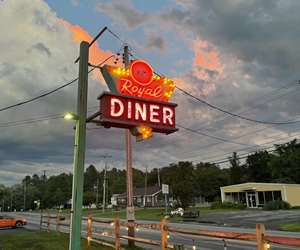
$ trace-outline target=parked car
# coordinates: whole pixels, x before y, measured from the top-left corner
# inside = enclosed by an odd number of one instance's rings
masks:
[[[182,216],[183,218],[188,219],[194,219],[199,217],[200,216],[200,212],[198,211],[185,211]]]
[[[12,217],[6,216],[0,216],[0,228],[18,228],[22,227],[27,224],[27,223],[26,219],[17,219]]]
[[[175,210],[170,211],[170,215],[173,216],[183,216],[184,212],[183,208],[178,208]]]

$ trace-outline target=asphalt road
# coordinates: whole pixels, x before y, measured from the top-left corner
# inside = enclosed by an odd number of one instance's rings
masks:
[[[197,247],[197,249],[206,250],[222,250],[226,249],[224,246],[224,241],[221,239],[206,237],[191,236],[176,234],[170,234],[169,243],[184,244],[186,248],[191,249],[194,243]],[[205,224],[187,223],[170,223],[172,226],[189,229],[202,229],[224,231],[231,231],[243,233],[253,233],[256,231],[252,229],[234,227],[214,226]],[[27,228],[33,230],[39,230],[40,226],[40,214],[36,213],[9,213],[13,216],[26,218],[28,222]],[[256,250],[255,242],[251,242],[238,240],[226,240],[227,250]],[[140,229],[136,234],[137,237],[160,241],[160,233],[159,231],[144,229]],[[93,222],[93,229],[99,233],[112,231],[113,229],[111,225]],[[267,235],[285,236],[296,237],[300,238],[300,233],[285,232],[279,231],[267,231]],[[299,247],[281,246],[272,244],[271,250],[299,250]],[[160,247],[138,244],[147,249],[160,249]],[[82,228],[84,237],[86,234],[86,221],[84,221]],[[121,228],[121,235],[127,235],[126,228]],[[67,227],[61,227],[62,231],[67,233],[70,229]],[[152,223],[148,221],[138,221],[141,223]],[[65,223],[69,223],[68,218],[62,222]],[[110,240],[109,238],[103,237],[98,237],[106,240]],[[51,229],[55,230],[55,225],[51,225]],[[56,220],[52,220],[54,224]]]
[[[280,229],[280,225],[286,223],[295,223],[300,221],[300,209],[280,210],[271,211],[259,210],[253,209],[255,210],[246,209],[248,210],[234,211],[230,211],[214,213],[200,214],[200,217],[197,219],[199,223],[208,223],[218,225],[224,225],[234,227],[243,227],[254,228],[257,223],[263,223],[267,229],[277,230]]]

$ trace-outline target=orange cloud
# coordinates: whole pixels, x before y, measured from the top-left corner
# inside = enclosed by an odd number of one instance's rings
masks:
[[[62,19],[59,19],[59,23],[63,24],[66,28],[72,32],[73,36],[74,42],[79,43],[82,41],[92,42],[93,38],[88,32],[78,25],[74,25]],[[113,54],[111,51],[105,51],[99,48],[99,47],[96,42],[90,47],[89,52],[89,62],[92,64],[96,65],[98,64]],[[95,79],[99,79],[99,76],[102,80],[102,77],[101,73],[97,70],[93,72],[93,78]],[[107,64],[113,64],[114,60],[114,58],[110,58],[106,63]]]
[[[192,72],[193,76],[200,80],[204,82],[202,89],[202,94],[206,96],[212,92],[216,90],[216,81],[221,79],[224,75],[224,66],[221,61],[219,57],[218,51],[210,44],[206,41],[202,40],[198,38],[198,39],[194,40],[192,44],[192,48],[194,52],[195,57],[193,63]]]
[[[201,40],[199,39],[195,39],[193,43],[193,48],[195,56],[193,64],[202,68],[203,69],[213,71],[219,73],[217,74],[222,74],[224,69],[224,67],[221,62],[219,58],[219,55],[216,49],[206,41]]]

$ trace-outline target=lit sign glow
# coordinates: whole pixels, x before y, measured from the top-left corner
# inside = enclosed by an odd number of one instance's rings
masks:
[[[163,101],[167,102],[172,97],[175,87],[174,82],[170,79],[156,75],[153,71],[152,67],[146,62],[142,60],[135,60],[131,62],[129,69],[105,65],[102,69],[103,75],[108,85],[112,92],[130,96],[145,98],[155,100]]]
[[[143,125],[141,126],[147,130],[143,131],[145,135],[149,133],[147,127],[151,128],[153,132],[159,132],[168,134],[177,131],[175,127],[175,110],[176,104],[172,103],[163,102],[150,100],[145,99],[136,97],[132,97],[121,95],[117,95],[109,93],[104,93],[99,97],[100,101],[100,121],[103,125],[107,127],[111,127],[130,128]]]

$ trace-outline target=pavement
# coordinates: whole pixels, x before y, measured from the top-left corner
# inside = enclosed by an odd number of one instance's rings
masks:
[[[198,223],[202,223],[209,224],[225,226],[237,227],[248,228],[253,228],[258,223],[263,223],[267,229],[276,230],[280,230],[280,225],[286,223],[293,223],[300,222],[300,209],[288,210],[284,210],[268,211],[253,209],[247,209],[247,210],[227,212],[210,213],[206,214],[200,214],[200,216],[197,220]]]
[[[206,250],[255,250],[256,248],[255,242],[236,240],[225,240],[207,237],[191,236],[176,234],[170,234],[169,243],[184,244],[187,249],[192,249],[192,245],[196,245],[197,249]],[[220,231],[230,231],[244,233],[255,233],[255,229],[251,228],[244,228],[228,226],[212,225],[197,223],[169,223],[171,226],[178,227],[185,229],[202,229]],[[27,229],[36,230],[40,229],[40,213],[19,212],[17,213],[10,213],[11,216],[22,217],[26,218],[28,222],[26,226]],[[137,237],[160,241],[160,232],[158,231],[146,229],[140,229],[136,234]],[[300,233],[271,230],[267,230],[266,235],[287,236],[300,238]],[[93,229],[99,233],[112,231],[114,229],[110,226],[111,225],[93,222]],[[281,246],[272,244],[272,250],[299,250],[299,247]],[[142,244],[136,244],[146,249],[160,249],[160,247],[151,246]],[[82,235],[86,236],[86,222],[83,220],[82,227]],[[63,227],[62,225],[61,230],[62,232],[69,233],[69,226]],[[122,236],[127,234],[126,229],[122,227],[121,232]],[[144,221],[137,221],[140,223],[156,223],[158,222]],[[70,220],[66,218],[63,223],[69,224]],[[113,240],[105,237],[98,237],[100,239]],[[55,230],[55,225],[52,225],[50,229]],[[125,239],[121,242],[126,244]]]

